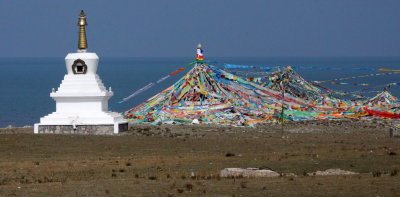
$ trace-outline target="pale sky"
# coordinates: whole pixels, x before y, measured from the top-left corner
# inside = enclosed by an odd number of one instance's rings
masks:
[[[66,1],[46,0],[1,0],[0,5],[0,57],[63,57],[69,52],[73,52],[77,49],[78,30],[77,21],[81,8],[86,12],[88,24],[87,31],[89,50],[97,53],[102,57],[192,57],[197,43],[202,42],[206,56],[219,57],[265,57],[288,56],[399,56],[400,48],[400,1],[380,0],[279,0],[275,1],[261,0],[152,0],[140,1],[118,0],[107,1],[101,0],[70,0]]]

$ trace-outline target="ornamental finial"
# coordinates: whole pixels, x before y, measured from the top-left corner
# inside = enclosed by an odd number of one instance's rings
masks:
[[[85,52],[87,48],[87,41],[86,36],[85,27],[87,24],[86,19],[86,15],[83,10],[82,10],[79,16],[78,26],[80,26],[79,37],[78,47],[80,51]]]
[[[196,60],[202,62],[203,60],[203,52],[202,45],[200,44],[198,44],[197,49],[197,53]]]

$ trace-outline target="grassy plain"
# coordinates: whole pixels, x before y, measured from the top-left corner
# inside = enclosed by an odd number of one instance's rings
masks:
[[[209,126],[156,126],[138,125],[131,127],[129,132],[116,136],[60,135],[43,134],[33,135],[33,128],[0,129],[0,196],[400,196],[400,138],[390,138],[387,129],[388,125],[377,122],[370,123],[350,122],[344,123],[331,122],[292,124],[287,125],[283,134],[279,125],[272,126],[268,125],[255,128],[233,128]],[[257,178],[220,178],[219,171],[229,167],[254,167],[268,169],[281,173],[294,173],[297,177]],[[306,176],[309,172],[337,168],[361,173],[356,175],[346,176]]]

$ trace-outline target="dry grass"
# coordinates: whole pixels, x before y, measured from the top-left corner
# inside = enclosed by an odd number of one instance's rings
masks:
[[[10,195],[19,196],[180,196],[261,196],[269,195],[276,196],[349,196],[400,196],[400,176],[397,172],[400,165],[400,138],[389,138],[387,132],[376,129],[365,130],[355,129],[349,132],[307,133],[300,134],[286,133],[283,138],[281,133],[271,133],[259,132],[264,128],[257,129],[177,126],[135,126],[130,132],[121,136],[48,135],[37,135],[15,132],[0,135],[0,196]],[[219,177],[219,171],[228,167],[257,167],[274,170],[280,173],[295,173],[298,177],[287,177],[252,179],[239,178],[231,179]],[[331,168],[337,168],[363,173],[359,175],[345,176],[307,177],[307,173]]]

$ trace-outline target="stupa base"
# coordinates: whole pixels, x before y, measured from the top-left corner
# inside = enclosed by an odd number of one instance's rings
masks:
[[[34,133],[37,134],[77,134],[98,135],[114,135],[128,130],[128,123],[124,122],[126,123],[117,123],[113,124],[83,125],[79,124],[75,125],[51,125],[35,124],[34,127]]]

